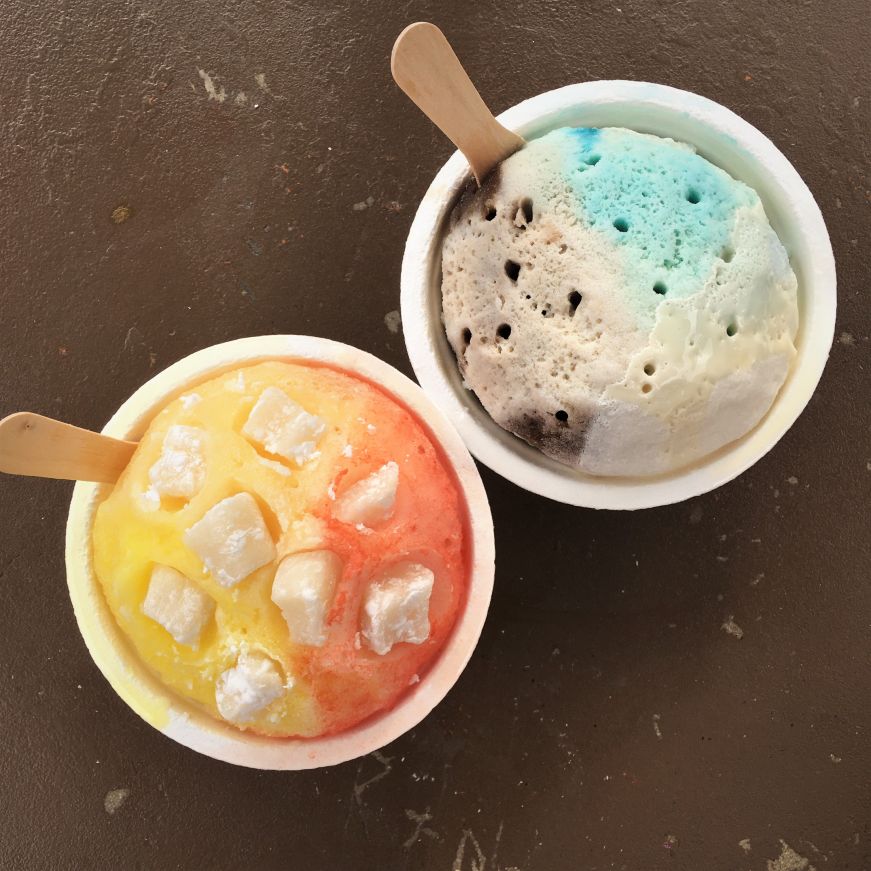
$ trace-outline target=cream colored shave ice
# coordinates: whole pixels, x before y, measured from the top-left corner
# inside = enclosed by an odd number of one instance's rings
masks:
[[[480,190],[469,187],[455,207],[443,245],[442,286],[444,324],[465,382],[498,424],[563,463],[593,475],[648,476],[671,472],[701,459],[749,432],[765,415],[790,372],[798,327],[797,281],[784,248],[769,223],[758,194],[679,142],[616,128],[562,128],[533,141],[502,164]]]

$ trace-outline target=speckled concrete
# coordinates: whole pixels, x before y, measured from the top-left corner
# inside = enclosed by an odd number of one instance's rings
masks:
[[[440,22],[494,110],[570,81],[619,77],[654,80],[700,92],[736,110],[774,139],[808,181],[828,221],[839,267],[841,313],[830,365],[807,412],[774,451],[736,483],[690,503],[634,515],[597,514],[546,502],[484,472],[497,523],[498,573],[492,612],[477,653],[455,690],[426,722],[383,752],[332,770],[297,774],[255,773],[201,758],[152,732],[111,693],[78,636],[63,581],[62,540],[69,485],[11,478],[0,483],[0,717],[5,731],[0,747],[0,867],[17,869],[148,868],[445,869],[460,871],[868,869],[871,865],[871,657],[868,512],[871,507],[868,286],[871,17],[865,0],[539,2],[530,4],[360,0],[330,3],[63,0],[43,4],[9,0],[0,37],[1,413],[27,408],[97,428],[144,379],[187,353],[216,341],[265,332],[310,332],[357,344],[410,373],[395,315],[402,245],[417,201],[451,148],[391,83],[387,62],[393,37],[412,19]]]

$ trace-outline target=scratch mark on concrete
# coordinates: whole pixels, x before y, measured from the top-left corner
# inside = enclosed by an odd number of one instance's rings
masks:
[[[455,858],[450,871],[463,871],[463,867],[467,842],[470,840],[476,854],[470,856],[471,863],[468,871],[485,871],[486,865],[486,858],[483,854],[482,850],[471,829],[464,829],[460,840]]]
[[[254,77],[256,83],[259,88],[267,93],[271,93],[266,81],[265,73],[257,73]]]
[[[745,838],[738,842],[739,847],[746,853],[750,852],[752,848],[750,838]]]
[[[353,789],[353,796],[358,806],[362,808],[362,795],[369,787],[386,777],[392,770],[392,763],[393,757],[386,757],[379,751],[375,751],[370,755],[382,765],[382,770],[361,783],[355,781]],[[358,767],[358,777],[362,766],[362,761]]]
[[[498,861],[498,854],[504,827],[504,820],[500,820],[499,827],[496,835],[494,847],[491,857],[491,861],[493,868],[498,870],[497,859]]]
[[[126,801],[130,794],[130,788],[117,788],[106,793],[104,800],[104,808],[107,814],[114,815],[122,806]]]
[[[415,829],[411,836],[404,842],[403,846],[407,850],[420,840],[421,836],[426,836],[435,840],[441,840],[441,836],[435,831],[425,825],[425,824],[433,819],[428,806],[423,814],[419,814],[410,808],[405,810],[406,817],[411,821],[415,823]]]
[[[816,868],[811,864],[807,858],[800,855],[790,847],[785,841],[781,839],[781,855],[775,860],[766,860],[766,867],[767,871],[816,871]]]
[[[652,718],[653,728],[656,736],[658,740],[662,740],[662,734],[661,729],[659,724],[662,717],[658,714],[653,714]]]
[[[198,69],[199,76],[203,82],[209,100],[213,100],[220,103],[224,102],[226,98],[226,92],[223,86],[217,89],[211,76],[203,69]]]
[[[368,234],[367,230],[368,224],[365,223],[361,225],[361,231],[356,243],[349,267],[344,276],[344,281],[349,283],[354,278],[357,266],[363,261],[363,253]]]
[[[744,635],[744,631],[734,620],[734,616],[730,615],[721,627],[724,631],[740,640]]]
[[[830,761],[835,764],[839,764],[842,762],[842,758],[830,752],[829,757]]]
[[[128,330],[125,337],[123,345],[123,350],[126,352],[131,352],[136,348],[144,346],[144,337],[140,330],[136,326],[132,326]]]
[[[401,317],[400,312],[396,310],[393,310],[386,313],[384,317],[384,322],[388,330],[392,333],[398,333],[401,325]]]
[[[132,217],[133,211],[127,204],[121,204],[112,211],[110,216],[113,223],[118,224],[124,223]]]

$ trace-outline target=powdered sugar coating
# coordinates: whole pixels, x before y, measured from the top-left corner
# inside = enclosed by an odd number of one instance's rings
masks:
[[[195,427],[175,424],[169,427],[165,436],[160,456],[149,471],[151,489],[160,496],[178,497],[189,499],[196,495],[205,480],[205,453],[206,433]]]
[[[141,607],[142,613],[160,624],[178,643],[196,647],[202,630],[211,618],[214,611],[214,602],[206,593],[202,591],[189,579],[171,567],[155,564],[152,570],[146,595]]]
[[[265,655],[243,651],[239,656],[235,665],[223,673],[216,683],[216,705],[222,717],[231,722],[243,725],[250,722],[261,711],[294,686],[294,680],[290,676],[284,681],[277,664]]]
[[[243,492],[223,499],[211,508],[184,533],[184,543],[199,556],[206,568],[221,586],[232,587],[240,582],[257,569],[272,562],[276,556],[275,546],[256,500],[248,493]]]
[[[325,422],[317,416],[309,413],[280,389],[270,385],[261,393],[242,429],[242,433],[273,455],[281,456],[301,466],[318,456],[317,444],[326,427]]]
[[[399,482],[399,468],[396,462],[390,461],[377,470],[350,487],[339,497],[333,510],[334,516],[342,522],[355,525],[360,529],[381,523],[389,518],[392,514]]]
[[[396,643],[422,644],[428,638],[430,630],[428,610],[434,581],[434,573],[426,566],[413,562],[403,562],[386,569],[372,581],[365,594],[364,599],[361,632],[369,647],[378,655],[387,655]]]

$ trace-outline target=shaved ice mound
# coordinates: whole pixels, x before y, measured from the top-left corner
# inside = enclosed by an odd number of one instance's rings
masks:
[[[592,475],[653,476],[693,464],[749,432],[764,417],[791,370],[798,327],[797,282],[784,247],[769,223],[758,194],[679,142],[623,129],[561,128],[531,142],[497,168],[480,189],[468,187],[454,208],[442,250],[442,297],[444,326],[465,382],[496,423],[562,463]]]
[[[196,392],[170,400],[151,420],[127,468],[96,510],[90,544],[95,575],[114,619],[131,652],[166,689],[196,709],[240,731],[277,738],[334,736],[395,709],[434,667],[466,605],[471,570],[468,508],[457,475],[426,425],[399,400],[363,378],[337,368],[276,359],[244,366],[196,384]]]

